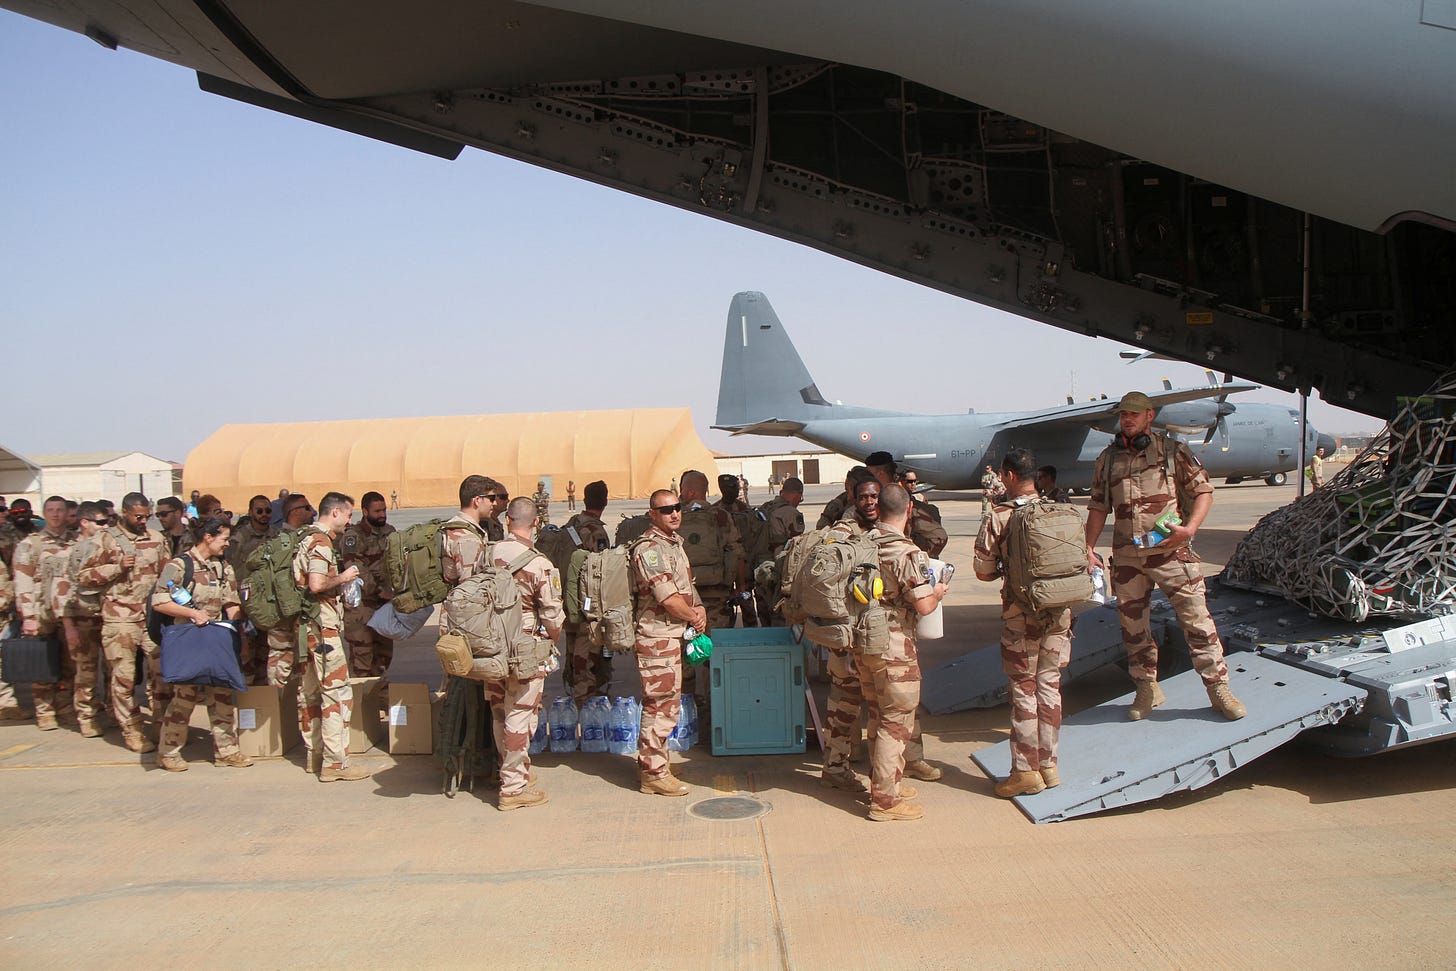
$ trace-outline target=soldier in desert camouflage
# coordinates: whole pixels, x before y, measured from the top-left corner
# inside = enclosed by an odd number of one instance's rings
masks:
[[[494,738],[500,761],[500,791],[497,808],[503,811],[542,805],[549,799],[543,790],[531,786],[528,747],[539,713],[546,669],[543,665],[535,670],[509,674],[505,680],[486,680],[485,691],[492,715]],[[524,630],[543,647],[542,641],[553,643],[560,636],[564,615],[562,608],[560,578],[548,559],[534,549],[531,540],[538,518],[534,501],[518,497],[508,508],[509,535],[491,549],[492,564],[506,568],[525,559],[513,574],[520,594]]]
[[[43,504],[44,528],[24,538],[16,547],[13,560],[15,597],[24,635],[71,640],[62,628],[69,628],[68,618],[64,618],[69,581],[66,575],[69,548],[75,537],[64,525],[67,512],[66,499],[52,495]],[[33,696],[37,727],[43,731],[56,730],[60,722],[73,720],[73,683],[75,667],[69,650],[61,650],[60,681],[33,685]]]
[[[945,595],[947,585],[928,581],[928,557],[904,535],[909,519],[909,494],[898,484],[890,484],[880,492],[878,521],[870,534],[878,546],[880,572],[884,586],[881,602],[888,616],[888,646],[883,653],[856,651],[855,661],[865,698],[871,709],[874,744],[871,757],[871,819],[879,822],[922,818],[925,810],[914,799],[915,789],[901,782],[918,744],[918,710],[921,680],[915,636],[916,618],[933,612]],[[938,779],[941,770],[925,763]]]
[[[153,719],[158,723],[173,691],[160,677],[158,646],[151,641],[146,629],[146,605],[164,564],[172,558],[169,540],[164,534],[148,526],[152,507],[145,494],[134,492],[122,497],[121,524],[104,531],[94,539],[95,548],[78,571],[78,580],[87,586],[103,587],[101,640],[110,676],[111,707],[127,748],[140,752],[152,751],[156,746],[142,731],[141,719],[134,699],[139,653],[144,657],[151,671],[148,688]]]
[[[307,749],[310,772],[316,765],[320,782],[363,780],[371,774],[365,767],[348,764],[349,725],[352,712],[352,695],[346,649],[342,634],[344,622],[341,588],[360,574],[356,566],[339,571],[333,542],[350,520],[353,510],[353,498],[331,491],[320,500],[318,523],[306,528],[293,560],[293,577],[317,606],[317,617],[309,617],[307,609],[298,619],[299,642],[307,645],[300,692],[300,731]]]
[[[650,498],[648,514],[652,524],[631,552],[632,579],[639,596],[634,650],[643,686],[643,706],[639,739],[639,787],[642,792],[667,796],[685,796],[690,789],[671,774],[667,739],[678,720],[682,687],[682,657],[684,633],[689,625],[701,632],[706,629],[707,617],[692,581],[691,569],[678,532],[682,519],[683,504],[671,490],[656,490]]]
[[[387,511],[383,495],[372,490],[361,498],[361,521],[348,525],[338,541],[339,560],[344,567],[358,566],[363,583],[359,605],[345,608],[345,638],[349,646],[350,666],[355,677],[384,677],[392,660],[394,643],[367,625],[375,611],[393,598],[394,592],[390,586],[385,560],[388,537],[396,529],[387,523]]]
[[[1099,564],[1094,548],[1109,514],[1114,514],[1111,581],[1136,694],[1128,718],[1140,721],[1165,700],[1157,682],[1158,646],[1152,639],[1148,614],[1153,586],[1160,588],[1171,602],[1213,707],[1231,721],[1244,717],[1246,709],[1231,692],[1221,642],[1206,605],[1204,579],[1191,543],[1212,505],[1213,488],[1202,465],[1185,444],[1152,429],[1155,412],[1152,401],[1140,392],[1130,392],[1118,402],[1120,432],[1098,457],[1093,475],[1086,532],[1089,571]],[[1151,546],[1134,543],[1153,531],[1157,520],[1169,511],[1178,512],[1185,522],[1172,528],[1163,541]],[[1168,450],[1173,450],[1172,477],[1168,476]]]
[[[994,789],[1003,798],[1035,793],[1059,784],[1057,753],[1062,714],[1060,672],[1070,658],[1071,609],[1066,607],[1032,612],[1017,602],[1003,584],[1001,596],[1003,629],[1000,641],[1003,669],[1008,677],[1011,714],[1011,775]],[[975,547],[974,570],[979,580],[990,582],[1003,576],[1007,527],[1018,501],[1038,501],[1033,456],[1028,450],[1016,448],[1005,453],[1000,474],[1007,493],[983,520]]]
[[[202,519],[191,527],[193,541],[188,551],[164,565],[151,598],[153,609],[177,622],[203,625],[215,621],[239,619],[242,611],[233,569],[224,557],[232,528],[224,518]],[[215,765],[231,767],[248,767],[254,761],[241,753],[235,732],[233,693],[230,688],[189,684],[175,685],[175,692],[162,718],[157,765],[170,772],[187,771],[188,764],[181,753],[187,737],[190,717],[199,702],[207,706],[214,745]],[[171,598],[167,584],[184,585],[187,559],[192,560],[191,606],[178,605]]]

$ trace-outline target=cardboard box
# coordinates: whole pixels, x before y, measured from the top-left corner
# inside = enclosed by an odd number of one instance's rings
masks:
[[[434,710],[429,689],[425,684],[393,684],[389,684],[388,724],[388,748],[391,755],[410,754],[431,754],[433,750],[433,732]]]
[[[380,677],[365,678],[350,678],[350,684],[353,693],[352,712],[350,721],[348,750],[350,754],[359,754],[377,746],[383,746],[385,738],[384,727],[382,723],[383,703]]]
[[[255,758],[273,758],[282,757],[301,741],[297,705],[298,682],[294,680],[288,687],[281,689],[270,686],[255,686],[235,694],[237,733],[240,749],[243,754]]]

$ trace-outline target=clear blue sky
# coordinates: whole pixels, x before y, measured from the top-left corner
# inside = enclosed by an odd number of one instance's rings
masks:
[[[730,299],[740,289],[766,292],[826,397],[862,405],[935,413],[1033,408],[1099,393],[1204,382],[1194,365],[1119,362],[1117,343],[1072,335],[881,274],[788,242],[471,149],[449,163],[202,93],[186,70],[0,10],[0,312],[8,353],[3,446],[25,453],[136,449],[178,461],[219,426],[230,423],[687,405],[709,446],[725,451],[778,450],[786,443],[711,433],[723,329]],[[1377,421],[1312,400],[1311,419],[1324,432],[1378,429]],[[996,354],[1021,354],[1041,362],[1036,372],[997,361]],[[1295,403],[1293,396],[1261,389],[1245,399]],[[898,347],[905,353],[899,368],[885,362]]]

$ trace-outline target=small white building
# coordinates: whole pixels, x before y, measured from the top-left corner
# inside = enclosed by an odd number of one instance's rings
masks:
[[[38,511],[41,494],[41,468],[36,462],[0,445],[0,493],[8,502],[18,498],[24,498],[31,502],[34,510]]]
[[[58,495],[79,501],[109,499],[119,505],[124,494],[139,490],[155,503],[158,498],[175,494],[173,463],[141,452],[98,452],[33,455],[29,460],[40,468],[42,496]]]
[[[799,477],[807,486],[823,484],[841,486],[849,469],[858,463],[853,459],[821,448],[775,454],[738,456],[715,455],[718,474],[735,474],[743,476],[748,481],[752,496],[755,500],[769,487],[770,479],[776,484],[791,476]],[[716,483],[710,483],[710,491],[716,492]]]

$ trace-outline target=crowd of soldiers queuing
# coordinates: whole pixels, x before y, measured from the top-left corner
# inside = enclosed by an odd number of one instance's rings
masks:
[[[366,623],[393,595],[382,563],[390,527],[380,493],[364,494],[361,521],[352,524],[353,500],[331,491],[316,513],[305,496],[283,492],[276,501],[256,495],[235,527],[214,497],[195,495],[191,508],[170,497],[156,503],[160,530],[148,526],[152,506],[140,493],[126,496],[119,514],[104,503],[47,499],[44,528],[26,536],[15,511],[0,532],[0,549],[15,565],[15,602],[26,634],[64,632],[67,663],[61,684],[34,686],[37,726],[46,731],[69,719],[91,738],[101,733],[95,658],[100,647],[111,670],[110,708],[129,749],[152,750],[133,700],[139,655],[152,662],[148,687],[163,768],[186,769],[179,753],[193,705],[208,703],[219,764],[247,766],[233,735],[230,692],[162,682],[143,622],[146,601],[179,620],[238,619],[237,575],[252,550],[282,530],[314,527],[299,546],[294,573],[321,605],[317,620],[243,639],[247,674],[281,688],[302,668],[299,717],[309,769],[325,781],[365,778],[368,772],[348,764],[349,676],[384,676],[394,647]],[[938,511],[919,496],[918,474],[878,451],[846,476],[845,491],[828,503],[816,526],[843,538],[865,534],[877,545],[890,631],[889,650],[873,655],[831,649],[822,785],[869,796],[871,820],[915,820],[925,813],[906,777],[934,782],[942,771],[925,759],[918,715],[920,676],[915,639],[916,618],[934,612],[948,589],[929,566],[947,542]],[[644,691],[638,755],[639,789],[648,795],[683,796],[690,790],[674,776],[667,746],[684,691],[709,701],[683,658],[685,634],[744,624],[780,622],[770,596],[757,598],[734,515],[757,515],[767,526],[766,563],[804,530],[802,481],[792,477],[756,512],[741,499],[739,476],[719,476],[720,499],[709,507],[707,475],[693,469],[650,497],[646,529],[631,547],[631,575],[637,597],[635,658]],[[1190,543],[1211,506],[1212,485],[1187,447],[1151,429],[1152,402],[1134,391],[1119,402],[1121,432],[1097,460],[1086,530],[1088,571],[1106,565],[1095,549],[1108,515],[1114,517],[1112,580],[1136,692],[1128,717],[1139,721],[1163,701],[1147,613],[1153,585],[1169,595],[1214,708],[1233,720],[1245,709],[1231,694],[1221,645],[1204,603],[1202,575]],[[460,511],[441,528],[441,564],[446,584],[456,585],[487,567],[525,562],[516,572],[526,632],[570,650],[563,678],[578,703],[608,690],[612,662],[584,627],[565,622],[559,571],[533,545],[550,503],[543,481],[533,496],[514,498],[496,479],[471,474],[459,486]],[[1070,607],[1035,613],[1018,604],[1003,585],[1001,651],[1011,695],[1011,774],[995,788],[1003,798],[1058,785],[1057,743],[1061,720],[1060,675],[1070,656]],[[502,811],[548,802],[531,771],[528,744],[537,727],[547,663],[538,670],[485,683],[498,761]],[[1006,526],[1018,504],[1062,499],[1052,466],[1036,467],[1031,452],[1016,447],[982,483],[987,507],[975,545],[974,573],[988,583],[1002,577]],[[707,506],[740,567],[716,585],[696,584],[679,531],[684,513]],[[585,486],[583,508],[566,523],[583,550],[607,549],[607,485],[600,480]],[[1143,549],[1132,543],[1182,494],[1191,498],[1190,514],[1161,547]],[[188,555],[205,589],[190,608],[177,607],[165,595],[166,581],[179,576]],[[871,769],[867,787],[850,765],[862,717],[868,712]],[[344,607],[339,589],[357,576],[364,582],[359,606]],[[65,564],[38,585],[37,566],[48,557]],[[19,713],[12,694],[0,694],[0,717]],[[101,589],[98,608],[77,592]]]

